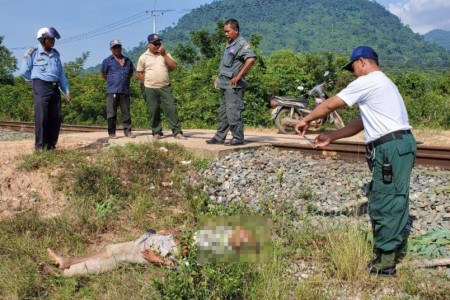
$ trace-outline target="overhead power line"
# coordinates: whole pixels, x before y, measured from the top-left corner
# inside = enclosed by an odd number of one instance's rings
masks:
[[[101,34],[122,28],[129,25],[130,22],[134,22],[132,24],[136,23],[136,21],[139,22],[146,18],[146,12],[142,12],[124,19],[102,27],[97,29],[93,30],[77,35],[66,38],[61,39],[58,44],[65,43],[70,43],[70,42],[79,40],[92,37]]]
[[[146,10],[121,20],[90,31],[66,38],[63,38],[57,42],[59,45],[63,45],[77,42],[104,34],[124,28],[147,20],[152,19],[153,21],[153,32],[156,32],[156,17],[161,16],[167,12],[177,12],[186,13],[195,9],[201,9],[211,11],[223,11],[223,5],[210,5],[208,6],[202,6],[198,8],[186,8],[163,10]],[[242,3],[238,8],[248,8],[256,6],[259,7],[260,3],[246,4]],[[30,46],[24,46],[20,47],[9,48],[11,50],[24,50],[30,48]],[[288,0],[288,2],[296,2],[294,1]]]
[[[66,38],[63,38],[57,42],[59,45],[63,45],[80,41],[91,38],[114,31],[148,20],[155,17],[160,14],[162,15],[164,12],[168,12],[179,11],[177,10],[157,10],[149,11],[147,10],[126,18],[99,28]],[[11,50],[22,50],[30,48],[30,46],[24,46],[20,47],[9,48]],[[186,9],[181,9],[180,11],[186,11]],[[156,26],[155,21],[154,22],[154,26]]]

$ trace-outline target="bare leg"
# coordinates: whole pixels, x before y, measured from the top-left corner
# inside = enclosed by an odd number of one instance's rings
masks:
[[[89,255],[74,257],[66,257],[59,255],[49,248],[47,248],[47,251],[50,258],[55,261],[55,262],[59,269],[66,269],[75,264],[81,263],[91,259],[97,259],[106,258],[107,256],[107,252],[106,250],[96,253]]]

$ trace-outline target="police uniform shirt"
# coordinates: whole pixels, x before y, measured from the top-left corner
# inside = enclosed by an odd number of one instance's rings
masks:
[[[240,36],[231,43],[227,45],[221,59],[219,70],[218,83],[219,88],[230,88],[231,86],[229,81],[235,76],[237,75],[245,62],[245,60],[249,58],[256,57],[255,53],[251,50],[246,40]],[[237,88],[243,88],[245,84],[245,81],[241,79],[237,84]]]
[[[160,88],[168,86],[170,84],[169,77],[169,70],[167,65],[163,56],[159,54],[153,54],[149,49],[140,56],[138,61],[136,71],[139,72],[144,72],[144,86],[148,88]],[[166,52],[167,55],[173,60],[172,56]]]
[[[58,82],[62,90],[67,94],[69,91],[67,81],[60,58],[60,54],[56,49],[52,48],[49,55],[45,51],[40,43],[38,46],[27,51],[24,55],[20,70],[21,75],[28,81],[32,81],[34,79],[40,79],[47,82]]]

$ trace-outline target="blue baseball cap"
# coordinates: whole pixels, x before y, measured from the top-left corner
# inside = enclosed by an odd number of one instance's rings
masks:
[[[149,43],[152,43],[162,41],[162,40],[159,36],[158,34],[154,33],[153,33],[149,35],[147,39]]]
[[[357,60],[361,58],[374,60],[378,62],[378,56],[376,52],[370,47],[366,46],[359,46],[353,50],[352,54],[350,58],[350,62],[344,66],[343,65],[342,69],[347,70],[351,72],[353,72],[353,70],[352,63]]]

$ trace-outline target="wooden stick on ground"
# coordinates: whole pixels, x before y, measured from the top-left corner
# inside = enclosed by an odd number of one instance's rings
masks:
[[[443,266],[450,265],[450,258],[445,258],[441,259],[423,260],[414,260],[409,262],[405,262],[398,265],[397,264],[397,268],[401,268],[410,267],[410,266],[422,268],[431,267]]]

